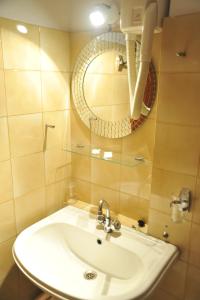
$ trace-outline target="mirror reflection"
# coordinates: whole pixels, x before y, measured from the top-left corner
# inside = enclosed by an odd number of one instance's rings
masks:
[[[133,120],[130,115],[130,102],[126,61],[126,51],[124,34],[117,32],[107,32],[96,37],[87,44],[82,50],[78,57],[73,71],[72,82],[72,94],[75,107],[81,119],[88,128],[95,134],[109,138],[118,138],[126,136],[130,134],[138,128],[145,120],[148,116],[155,99],[156,91],[156,76],[152,62],[150,65],[141,114],[139,119]],[[140,41],[135,41],[132,51],[133,59],[133,69],[135,64],[135,78],[137,77],[140,52]]]
[[[101,54],[95,58],[89,65],[85,74],[83,86],[84,90],[85,99],[89,107],[96,116],[106,121],[118,121],[123,119],[127,117],[130,111],[129,106],[129,95],[128,84],[127,69],[121,67],[120,60],[124,61],[127,59],[124,57],[119,55],[117,51],[112,50]]]

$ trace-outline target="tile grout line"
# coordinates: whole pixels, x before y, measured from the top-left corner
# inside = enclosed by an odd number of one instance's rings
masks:
[[[41,101],[42,119],[42,132],[43,138],[42,147],[42,151],[43,155],[42,156],[43,160],[44,176],[44,187],[43,185],[44,191],[45,203],[44,212],[44,216],[47,216],[47,199],[46,182],[47,182],[46,177],[46,149],[43,148],[45,138],[45,134],[44,130],[45,126],[45,117],[43,97],[43,88],[42,79],[43,81],[42,72],[42,65],[41,40],[41,27],[39,26],[38,25],[39,43],[39,53],[40,71],[40,97]]]

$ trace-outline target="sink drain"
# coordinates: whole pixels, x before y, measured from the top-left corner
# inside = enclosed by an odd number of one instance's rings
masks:
[[[84,278],[87,280],[92,280],[96,278],[97,277],[97,273],[94,271],[86,271],[84,274]]]

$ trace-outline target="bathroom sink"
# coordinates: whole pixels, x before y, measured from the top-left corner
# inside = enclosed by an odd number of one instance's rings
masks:
[[[13,256],[18,266],[26,276],[42,289],[55,296],[59,299],[104,300],[111,300],[146,299],[152,292],[167,270],[177,257],[178,251],[176,247],[172,245],[144,234],[123,226],[118,234],[107,234],[102,230],[96,229],[96,220],[89,213],[74,207],[69,206],[31,226],[22,232],[17,238],[13,247]]]

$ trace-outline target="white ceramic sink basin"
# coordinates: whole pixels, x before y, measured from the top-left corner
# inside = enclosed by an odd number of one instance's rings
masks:
[[[60,299],[103,300],[112,300],[145,299],[149,296],[174,260],[178,254],[177,247],[123,226],[120,231],[121,235],[110,235],[96,228],[96,220],[90,217],[88,213],[73,207],[69,206],[33,225],[22,232],[17,238],[13,248],[13,253],[15,261],[21,270],[39,287]],[[91,280],[86,279],[91,276],[95,277]],[[84,277],[86,271],[88,276]]]

